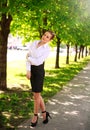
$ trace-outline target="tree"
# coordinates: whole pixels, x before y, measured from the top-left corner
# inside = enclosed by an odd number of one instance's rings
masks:
[[[13,16],[18,13],[19,14],[24,10],[28,9],[28,5],[31,1],[26,2],[23,0],[18,0],[14,1],[10,0],[1,0],[0,3],[0,89],[4,90],[7,89],[7,69],[6,71],[7,65],[7,44],[8,36],[10,32],[10,26]]]
[[[8,35],[10,32],[10,24],[12,20],[12,16],[8,13],[10,12],[7,13],[7,11],[8,1],[6,0],[2,1],[1,0],[0,7],[2,9],[6,9],[1,13],[0,14],[1,14],[0,17],[0,89],[6,89],[7,88],[6,79],[6,74],[7,76],[6,72],[7,60],[7,43]]]
[[[59,1],[59,0],[57,2],[57,6],[55,7],[56,13],[54,17],[53,24],[52,24],[57,36],[58,37],[62,40],[59,41],[66,43],[67,47],[67,52],[66,63],[69,64],[69,49],[71,41],[73,43],[74,38],[73,37],[73,29],[76,27],[77,21],[78,16],[80,11],[79,7],[79,3],[78,0],[72,1],[74,0],[62,1],[63,0]],[[60,47],[58,44],[60,44],[58,41],[57,44],[57,48]],[[56,65],[54,65],[58,67],[60,65],[58,64]],[[58,62],[56,61],[56,63],[60,63]],[[56,60],[59,59],[58,57]],[[57,56],[59,56],[58,53]],[[57,50],[59,50],[58,48]]]

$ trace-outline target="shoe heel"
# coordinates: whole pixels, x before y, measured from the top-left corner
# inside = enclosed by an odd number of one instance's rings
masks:
[[[41,113],[46,113],[46,118],[43,122],[43,124],[47,124],[49,120],[48,118],[52,119],[49,113],[49,112],[44,111]]]
[[[52,118],[48,112],[48,116],[51,120]]]

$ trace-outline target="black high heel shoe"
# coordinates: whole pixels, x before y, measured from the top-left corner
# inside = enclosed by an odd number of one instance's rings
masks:
[[[38,121],[38,114],[34,114],[34,116],[37,116],[37,118],[36,122],[33,123],[32,121],[30,126],[33,127],[35,127],[37,125]]]
[[[41,113],[46,113],[46,118],[43,122],[43,124],[47,124],[49,120],[48,117],[52,119],[49,113],[50,112],[44,111]]]

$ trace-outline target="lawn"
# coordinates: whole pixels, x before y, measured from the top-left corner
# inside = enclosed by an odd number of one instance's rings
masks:
[[[30,81],[26,79],[26,71],[25,60],[19,60],[17,61],[12,61],[8,62],[7,67],[7,78],[8,90],[4,92],[0,92],[0,126],[3,126],[7,128],[11,128],[15,129],[17,126],[18,125],[26,119],[31,118],[31,117],[33,113],[33,100],[30,85]],[[73,58],[74,57],[70,56],[70,64],[68,65],[65,64],[65,56],[61,56],[60,59],[60,68],[56,69],[54,68],[55,64],[55,56],[51,57],[49,57],[46,62],[45,65],[46,74],[44,84],[44,92],[43,90],[42,95],[44,98],[45,102],[46,102],[59,91],[61,91],[66,84],[78,73],[79,73],[82,68],[89,62],[90,58],[89,56],[85,58],[78,60],[78,62],[77,63],[73,62]]]

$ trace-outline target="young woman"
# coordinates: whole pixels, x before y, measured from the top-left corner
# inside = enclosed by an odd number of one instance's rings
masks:
[[[46,31],[43,35],[41,39],[41,40],[34,41],[32,45],[30,46],[29,51],[29,52],[26,57],[27,61],[26,63],[27,69],[27,73],[26,75],[27,79],[30,79],[32,90],[34,98],[34,115],[31,122],[31,126],[34,127],[37,125],[38,119],[38,115],[39,109],[41,109],[43,118],[43,122],[44,124],[48,123],[48,117],[50,117],[49,111],[48,113],[46,110],[45,105],[43,99],[41,95],[41,91],[43,90],[43,85],[45,73],[44,68],[44,62],[47,57],[48,57],[50,50],[50,48],[48,44],[54,37],[54,33],[50,31]]]

